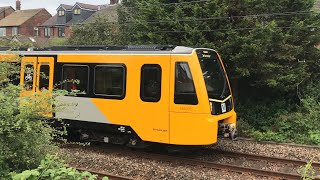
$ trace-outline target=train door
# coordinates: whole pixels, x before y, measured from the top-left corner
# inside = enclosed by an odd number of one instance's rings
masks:
[[[23,85],[23,88],[21,92],[21,95],[25,97],[25,96],[29,96],[35,93],[36,91],[36,75],[35,75],[37,71],[37,57],[22,57],[21,64],[21,73],[20,84]]]
[[[186,56],[172,56],[171,66],[170,89],[170,144],[190,145],[205,144],[208,140],[213,141],[214,135],[214,124],[208,126],[208,116],[210,112],[210,108],[204,80],[200,66],[196,55],[190,55]]]
[[[54,58],[52,57],[38,57],[37,62],[37,69],[36,88],[36,92],[41,94],[37,100],[39,101],[41,108],[41,112],[43,112],[43,115],[48,117],[52,117],[52,103],[51,98],[52,94],[51,93],[54,87],[53,86],[53,82],[54,62]]]
[[[22,78],[21,78],[20,82],[23,86],[21,94],[23,97],[27,97],[34,98],[34,102],[41,105],[41,108],[45,115],[51,116],[52,106],[47,104],[50,100],[51,95],[50,93],[53,89],[53,79],[54,61],[54,57],[22,57],[21,65],[21,74]],[[47,93],[39,94],[36,96],[32,96],[44,90],[48,90]]]
[[[37,70],[37,81],[36,92],[39,92],[45,90],[52,91],[53,89],[53,81],[54,63],[54,58],[52,57],[38,57]]]
[[[54,58],[52,57],[22,57],[21,65],[21,73],[22,77],[20,81],[20,82],[24,87],[22,91],[23,96],[27,96],[43,90],[47,90],[52,91],[53,89],[53,80],[54,62]]]

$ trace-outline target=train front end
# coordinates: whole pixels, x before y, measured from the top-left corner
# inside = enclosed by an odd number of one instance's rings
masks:
[[[233,140],[237,137],[236,122],[236,113],[234,110],[234,103],[230,85],[226,71],[224,67],[221,59],[218,53],[211,49],[196,49],[196,53],[200,64],[208,96],[208,100],[212,117],[218,122],[218,137],[229,138]]]

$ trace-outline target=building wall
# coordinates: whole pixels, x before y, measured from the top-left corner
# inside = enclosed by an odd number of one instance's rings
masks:
[[[71,27],[67,26],[65,26],[65,36],[63,37],[59,37],[58,30],[59,27],[63,27],[61,26],[57,27],[50,27],[50,37],[45,37],[45,27],[39,27],[39,37],[52,38],[66,38],[70,37],[71,33]]]
[[[42,24],[50,18],[51,18],[51,14],[47,11],[44,9],[42,10],[32,18],[31,18],[25,22],[25,23],[20,26],[19,30],[19,34],[29,36],[34,36],[34,27],[36,27]]]

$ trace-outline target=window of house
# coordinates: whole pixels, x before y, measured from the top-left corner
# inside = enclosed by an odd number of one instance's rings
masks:
[[[0,28],[0,36],[6,36],[6,28]]]
[[[187,104],[194,105],[198,104],[198,101],[196,92],[191,72],[189,66],[187,62],[177,62],[175,66],[175,86],[174,103],[177,104]]]
[[[66,90],[70,92],[74,92],[78,94],[88,94],[88,90],[89,72],[89,67],[85,65],[65,65],[63,66],[62,75],[62,89]]]
[[[58,36],[60,37],[64,37],[65,35],[65,28],[63,27],[59,27],[58,30]]]
[[[51,28],[47,27],[43,30],[46,31],[44,33],[45,37],[50,37],[50,29]]]
[[[95,67],[95,77],[94,94],[108,97],[118,99],[123,99],[125,95],[125,67],[121,65],[100,65]]]
[[[80,15],[81,13],[81,9],[75,9],[74,12],[75,15]]]
[[[58,13],[59,16],[64,16],[65,15],[65,11],[63,10],[59,10]]]
[[[12,27],[12,36],[14,36],[18,35],[18,27]]]
[[[39,89],[42,90],[49,90],[49,80],[50,70],[50,66],[48,65],[41,65],[40,68],[40,74]]]
[[[143,65],[141,69],[141,76],[140,93],[140,99],[146,102],[157,102],[160,100],[161,96],[161,80],[162,70],[160,66],[156,64],[145,64],[147,65]]]

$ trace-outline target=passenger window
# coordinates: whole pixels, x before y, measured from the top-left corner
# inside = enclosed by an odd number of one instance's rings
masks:
[[[160,66],[156,64],[150,64],[146,65],[143,65],[141,69],[141,76],[140,93],[140,99],[146,102],[157,102],[160,100],[161,96],[161,79],[162,71]]]
[[[74,92],[78,94],[88,94],[88,82],[89,72],[89,68],[88,66],[78,65],[64,65],[63,68],[63,89],[64,89],[70,92]]]
[[[50,66],[48,65],[41,65],[40,68],[40,77],[39,88],[41,91],[44,90],[49,90],[49,80],[50,70]]]
[[[96,66],[95,69],[95,87],[94,92],[97,96],[98,95],[117,98],[122,99],[123,99],[125,95],[125,69],[123,66],[115,65],[107,65],[105,66]]]
[[[29,64],[25,66],[24,73],[24,85],[26,90],[28,91],[32,91],[33,89],[33,85],[34,73],[34,69],[33,65]]]
[[[177,62],[175,66],[175,88],[174,103],[177,104],[187,104],[194,105],[198,104],[198,101],[192,76],[189,66],[187,62]]]

